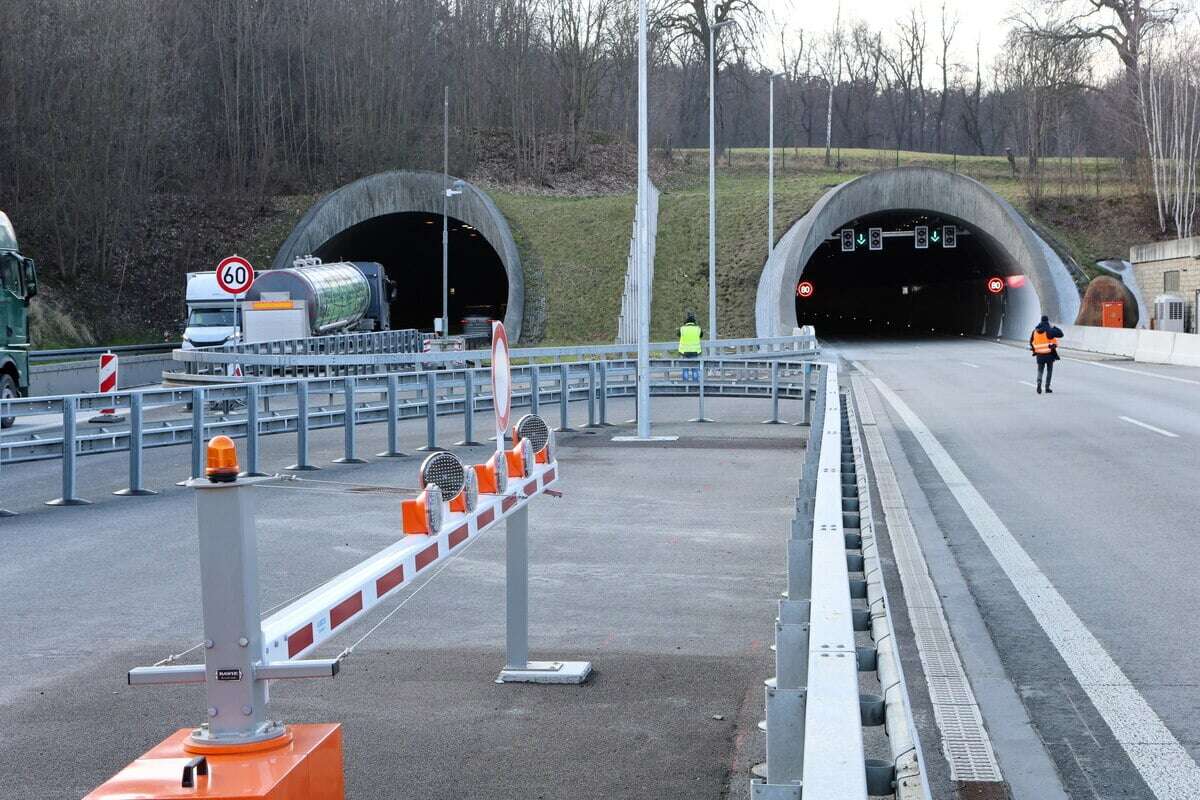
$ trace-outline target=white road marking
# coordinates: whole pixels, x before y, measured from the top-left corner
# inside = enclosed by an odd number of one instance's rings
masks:
[[[961,361],[962,364],[968,367],[978,369],[981,367],[979,365],[969,362],[965,361]]]
[[[1167,437],[1172,438],[1179,438],[1178,434],[1173,433],[1127,416],[1121,415],[1119,419]]]
[[[870,380],[903,420],[1036,620],[1078,681],[1154,795],[1161,800],[1193,800],[1200,797],[1200,768],[1101,644],[1020,544],[933,434],[901,398],[878,378]]]
[[[1017,381],[1024,385],[1032,388],[1036,388],[1035,384],[1031,382],[1022,380]]]
[[[1123,367],[1081,359],[1071,358],[1063,359],[1078,363],[1087,364],[1095,367],[1109,369],[1147,377],[1151,377],[1174,382],[1195,385],[1200,385],[1200,380],[1191,379]]]

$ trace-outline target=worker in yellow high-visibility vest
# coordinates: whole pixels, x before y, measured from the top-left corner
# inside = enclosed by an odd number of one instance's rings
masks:
[[[688,311],[685,323],[679,329],[679,342],[678,349],[681,356],[686,357],[700,357],[702,350],[702,338],[703,332],[698,324],[694,313]],[[684,368],[684,380],[699,380],[699,369],[691,370]]]

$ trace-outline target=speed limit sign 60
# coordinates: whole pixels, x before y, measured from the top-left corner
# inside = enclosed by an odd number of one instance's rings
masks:
[[[218,285],[224,292],[235,295],[243,294],[250,289],[254,281],[255,273],[250,263],[244,258],[235,255],[223,259],[218,265],[216,271],[216,277]]]

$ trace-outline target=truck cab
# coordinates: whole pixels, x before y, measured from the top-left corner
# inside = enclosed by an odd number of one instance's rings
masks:
[[[30,300],[37,292],[36,268],[33,260],[21,256],[13,226],[5,214],[0,211],[0,400],[27,395],[29,379],[29,352],[30,344],[28,310]],[[0,427],[9,428],[13,423],[13,416],[0,418]]]
[[[218,284],[215,272],[196,272],[187,274],[186,301],[188,315],[182,343],[182,349],[218,346],[235,341],[235,337],[243,328],[241,322],[242,302],[245,298],[245,293],[237,296],[238,301],[236,313],[233,296],[223,291]]]

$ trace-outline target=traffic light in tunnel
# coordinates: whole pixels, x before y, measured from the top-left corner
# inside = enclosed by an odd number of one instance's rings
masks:
[[[955,225],[945,225],[942,229],[942,234],[943,248],[948,249],[956,249],[957,229]]]
[[[869,249],[872,251],[881,251],[883,248],[883,233],[882,228],[869,228]]]
[[[840,231],[841,249],[842,252],[853,252],[855,249],[855,233],[853,229],[849,228],[845,228]]]
[[[929,233],[928,226],[914,226],[914,247],[917,249],[928,249],[929,239]]]

